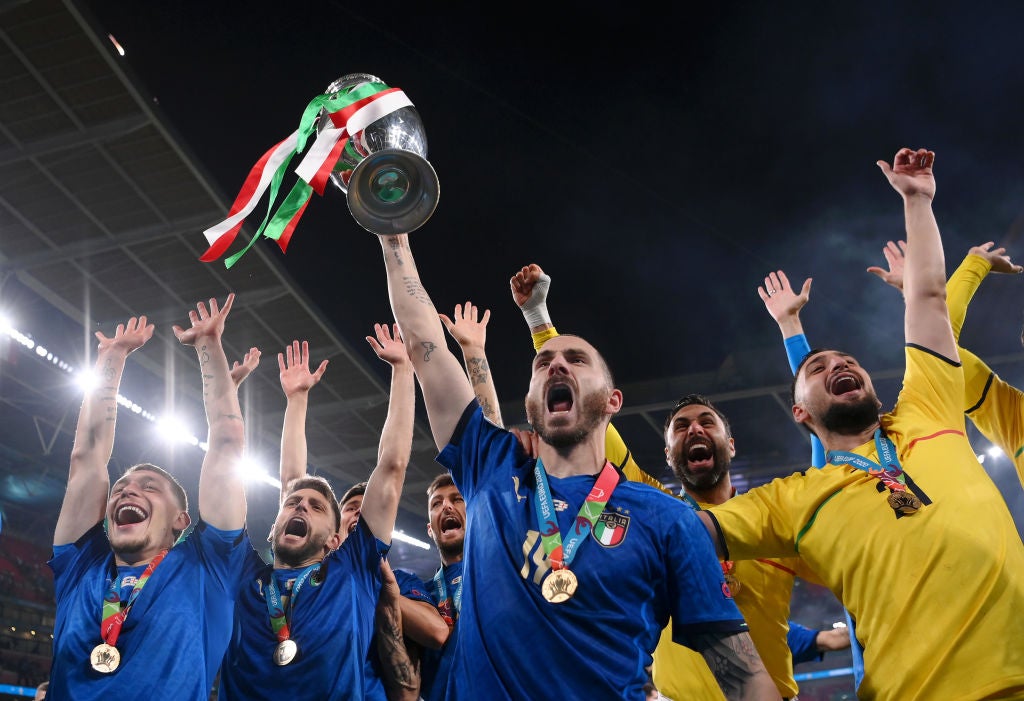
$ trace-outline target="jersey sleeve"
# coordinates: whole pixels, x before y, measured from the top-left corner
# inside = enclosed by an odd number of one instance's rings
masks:
[[[954,273],[950,277],[946,285],[947,305],[954,336],[958,343],[968,307],[976,291],[991,269],[991,264],[982,257],[970,254],[964,260]]]
[[[909,425],[922,426],[940,426],[945,430],[956,430],[963,433],[965,428],[963,408],[964,388],[964,374],[960,364],[925,348],[909,344],[905,347],[906,367],[903,386],[899,394],[894,411],[906,422],[909,418]],[[911,441],[919,436],[910,436]]]
[[[73,543],[54,546],[52,559],[48,563],[54,573],[55,597],[58,602],[74,589],[85,574],[99,562],[112,557],[112,552],[101,521],[99,522]]]
[[[793,621],[789,621],[789,630],[787,636],[787,642],[792,654],[792,661],[794,665],[804,662],[823,660],[824,654],[817,649],[816,639],[818,631],[806,627]]]
[[[667,568],[673,641],[694,648],[694,637],[704,632],[728,633],[746,631],[747,626],[727,587],[711,541],[694,511],[682,502],[666,500],[666,507],[663,511],[665,521],[662,525]]]
[[[805,334],[801,333],[784,339],[784,343],[791,372],[795,374],[803,359],[810,353],[811,349]],[[812,450],[811,465],[815,467],[821,467],[825,465],[825,452],[823,446],[817,436],[811,434],[810,439]]]
[[[200,519],[193,531],[179,547],[187,546],[197,551],[205,569],[211,574],[215,583],[221,590],[229,591],[237,587],[245,561],[245,557],[251,547],[243,529],[221,530],[213,527]]]
[[[801,480],[793,478],[775,480],[733,497],[723,504],[710,507],[706,510],[717,524],[725,551],[723,559],[791,558],[796,556],[797,520],[793,515],[802,513],[805,509],[799,503]]]
[[[987,365],[971,352],[960,349],[961,359],[963,364],[966,390],[965,403],[975,399],[972,405],[965,408],[965,412],[982,434],[1000,448],[1012,459],[1018,458],[1024,444],[1024,392],[1008,384],[992,371]]]
[[[481,483],[489,477],[487,470],[496,470],[511,457],[517,454],[526,459],[519,446],[518,441],[513,434],[493,424],[486,419],[479,405],[474,398],[467,407],[459,421],[449,443],[445,446],[436,458],[437,462],[449,470],[456,485],[468,502]]]
[[[402,569],[393,569],[394,574],[400,590],[401,595],[410,600],[421,601],[436,606],[436,602],[429,590],[419,578],[414,574]]]

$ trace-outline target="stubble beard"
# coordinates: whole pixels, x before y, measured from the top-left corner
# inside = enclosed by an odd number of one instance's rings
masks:
[[[593,431],[600,426],[604,417],[604,408],[608,397],[601,392],[593,392],[581,399],[579,419],[575,427],[550,426],[546,423],[544,409],[544,398],[527,400],[527,419],[540,438],[557,451],[565,452],[586,441]]]
[[[685,488],[695,492],[703,492],[709,490],[718,485],[731,468],[731,457],[726,446],[719,445],[716,441],[713,452],[713,467],[708,471],[697,473],[689,470],[689,463],[685,455],[673,456],[671,466],[673,472]]]
[[[834,403],[828,407],[821,419],[821,424],[827,431],[840,435],[855,435],[862,432],[879,421],[878,401],[873,393],[854,403]]]

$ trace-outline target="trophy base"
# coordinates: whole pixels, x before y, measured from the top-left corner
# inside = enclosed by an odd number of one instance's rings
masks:
[[[427,160],[412,152],[394,148],[374,152],[359,163],[353,171],[348,184],[347,201],[350,212],[360,226],[374,234],[385,235],[410,232],[425,224],[436,208],[439,197],[439,181],[435,171]]]

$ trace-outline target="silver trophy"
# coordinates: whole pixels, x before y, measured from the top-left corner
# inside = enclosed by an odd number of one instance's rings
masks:
[[[423,125],[417,110],[410,104],[386,114],[349,137],[349,141],[329,178],[346,196],[350,212],[359,225],[375,234],[407,233],[421,227],[433,214],[439,200],[439,182],[435,171],[427,159],[427,141]],[[369,83],[384,85],[380,78],[367,74],[348,74],[331,83],[326,90],[326,94],[346,94]],[[321,130],[332,122],[322,109],[318,126]]]

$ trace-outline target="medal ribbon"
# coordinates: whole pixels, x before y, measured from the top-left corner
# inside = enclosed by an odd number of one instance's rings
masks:
[[[383,116],[412,104],[401,89],[389,87],[382,83],[367,83],[345,93],[330,93],[317,96],[305,107],[298,129],[283,141],[268,150],[252,169],[229,212],[227,219],[203,232],[211,247],[199,258],[204,262],[211,262],[221,257],[237,236],[246,218],[269,187],[270,191],[267,213],[256,232],[245,247],[225,260],[225,267],[230,268],[248,251],[261,236],[275,240],[282,251],[286,251],[290,238],[314,191],[322,196],[328,180],[343,153],[348,153],[357,163],[363,157],[352,150],[349,139]],[[318,133],[313,146],[296,168],[299,179],[275,212],[274,207],[284,175],[293,156],[302,153],[308,140],[317,128],[322,110],[330,120],[330,124]]]
[[[907,488],[904,475],[896,453],[895,446],[879,427],[875,432],[874,437],[877,451],[881,464],[875,462],[859,454],[845,451],[827,451],[826,456],[827,463],[837,465],[846,464],[865,471],[870,475],[878,479],[890,489],[895,492],[906,492]]]
[[[120,578],[117,574],[116,570],[111,580],[110,587],[103,603],[101,626],[101,636],[106,644],[116,647],[116,643],[123,625],[134,603],[153,572],[169,551],[165,549],[156,555],[151,561],[136,582],[123,609],[121,605],[120,594]]]
[[[553,570],[567,569],[574,558],[576,549],[590,532],[610,498],[618,483],[618,473],[607,459],[603,469],[575,518],[575,525],[566,539],[564,547],[546,473],[541,461],[538,457],[534,467],[536,486],[534,493],[534,502],[538,526],[544,548]]]
[[[451,626],[461,611],[462,595],[462,585],[463,581],[460,574],[459,582],[455,585],[451,604],[446,604],[448,597],[446,579],[444,572],[444,566],[442,566],[434,576],[433,580],[438,589],[439,607],[446,608],[450,606],[454,606],[454,615],[446,616],[446,622]]]
[[[319,569],[320,564],[314,564],[307,567],[298,575],[293,584],[288,604],[288,610],[286,615],[285,607],[282,602],[282,597],[273,572],[264,588],[264,592],[269,613],[271,625],[280,643],[291,638],[288,620],[293,609],[301,587],[311,575]]]

